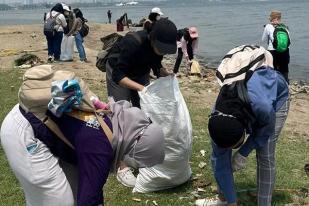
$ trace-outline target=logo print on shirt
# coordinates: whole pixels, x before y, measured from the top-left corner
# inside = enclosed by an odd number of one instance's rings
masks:
[[[86,126],[89,127],[99,130],[100,126],[100,125],[96,118],[94,117],[90,119],[86,122]]]

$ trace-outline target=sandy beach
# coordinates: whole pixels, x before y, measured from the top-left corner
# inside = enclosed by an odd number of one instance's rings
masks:
[[[11,70],[14,66],[14,60],[23,54],[27,52],[37,55],[42,60],[42,64],[47,62],[47,46],[45,37],[42,32],[42,25],[17,25],[15,26],[6,26],[0,27],[0,70]],[[89,34],[85,39],[84,43],[89,63],[78,63],[78,53],[74,53],[74,62],[68,62],[52,63],[56,69],[65,69],[72,70],[91,84],[102,84],[102,88],[105,87],[105,74],[98,70],[95,65],[98,51],[102,48],[102,44],[100,38],[116,31],[116,26],[112,24],[90,24],[90,30]],[[305,89],[291,82],[291,104],[290,111],[285,129],[290,132],[309,140],[309,96]],[[187,100],[188,101],[199,101],[199,104],[207,104],[207,107],[211,108],[213,103],[215,100],[218,89],[213,71],[209,69],[204,69],[206,78],[202,79],[198,77],[186,77],[183,75],[179,79],[183,93]],[[171,56],[164,60],[164,65],[170,70],[174,64],[174,57]],[[200,87],[196,90],[189,89],[188,85],[192,83],[196,84]]]

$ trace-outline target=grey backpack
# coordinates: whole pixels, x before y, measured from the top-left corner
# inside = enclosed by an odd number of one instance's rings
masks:
[[[44,25],[44,29],[43,31],[45,36],[49,37],[53,37],[55,33],[55,29],[54,28],[56,24],[56,19],[59,14],[60,16],[60,13],[56,14],[53,18],[52,13],[53,12],[50,12],[50,16],[49,18],[45,20]]]

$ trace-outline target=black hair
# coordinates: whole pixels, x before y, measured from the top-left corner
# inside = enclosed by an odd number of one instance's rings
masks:
[[[58,3],[53,7],[52,7],[51,11],[54,11],[64,14],[64,10],[62,4]]]
[[[148,19],[152,21],[152,22],[156,21],[157,16],[161,16],[157,13],[150,13],[148,17]]]
[[[73,11],[76,17],[76,18],[80,18],[82,21],[86,21],[86,20],[83,16],[83,15],[82,11],[78,8],[74,8]]]

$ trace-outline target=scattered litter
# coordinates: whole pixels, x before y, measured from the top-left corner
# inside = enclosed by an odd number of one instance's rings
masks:
[[[215,186],[210,186],[212,194],[213,193],[217,193],[217,187]]]
[[[179,196],[179,200],[185,199],[189,199],[189,197],[185,197],[181,196],[180,198]]]
[[[199,177],[195,176],[194,177],[193,176],[191,180],[194,181],[199,179],[197,178]]]
[[[206,190],[202,188],[197,188],[197,192],[206,192]]]
[[[197,181],[193,182],[193,187],[196,188],[203,188],[207,187],[211,185],[211,181],[208,180],[208,181],[203,178],[199,179]]]
[[[208,164],[204,162],[200,162],[198,166],[198,167],[202,169],[203,168]]]
[[[148,198],[145,202],[146,206],[147,205],[149,201]]]
[[[151,202],[156,206],[158,206],[158,203],[154,200]]]
[[[201,196],[198,194],[198,191],[193,191],[190,193],[193,197],[198,198]]]
[[[37,37],[36,33],[34,32],[29,36],[33,38],[33,39]]]
[[[132,200],[137,202],[141,202],[141,199],[137,198],[132,198]]]
[[[205,155],[205,150],[200,150],[201,155],[204,157]]]
[[[33,54],[28,53],[26,54],[25,54],[18,58],[14,61],[15,65],[15,68],[28,68],[32,67],[37,64],[37,63],[42,62],[40,58]]]
[[[18,66],[14,66],[15,69],[27,69],[33,67],[29,64],[25,64]]]
[[[309,92],[309,86],[302,82],[299,83],[295,82],[291,85],[290,86],[290,91],[291,95],[294,95],[300,93],[304,93],[308,94]]]

